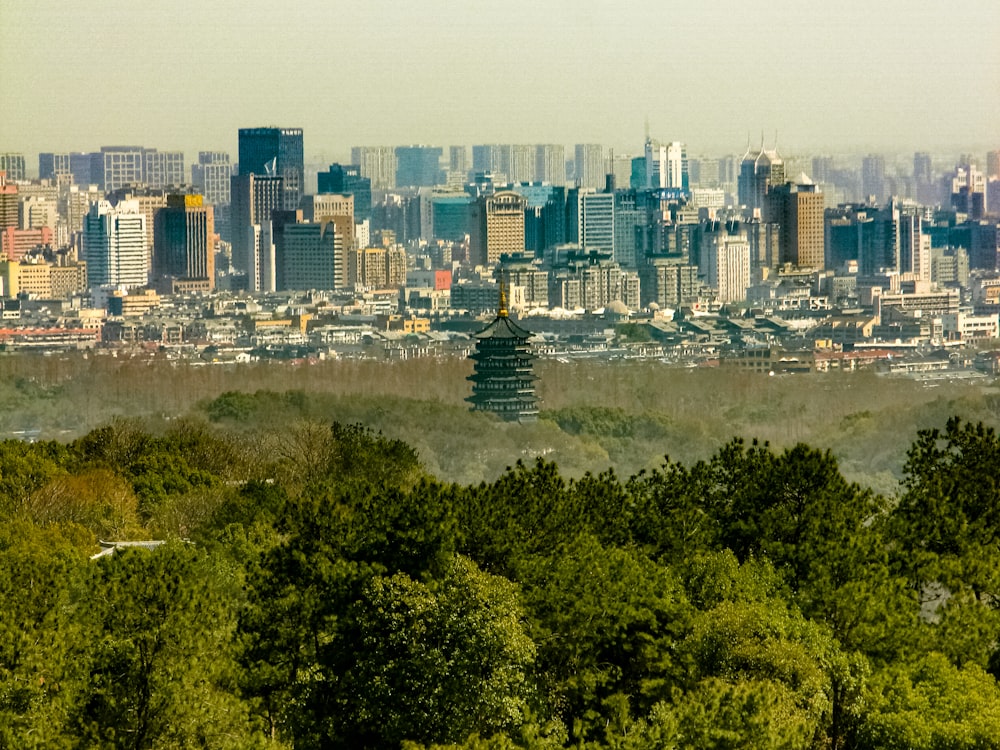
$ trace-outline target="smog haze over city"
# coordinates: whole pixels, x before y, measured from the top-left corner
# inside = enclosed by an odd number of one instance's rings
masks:
[[[0,125],[0,143],[12,151],[85,150],[112,143],[143,143],[193,153],[204,148],[234,151],[236,128],[249,124],[295,124],[306,132],[306,159],[341,160],[351,145],[418,143],[443,145],[497,142],[602,143],[625,152],[640,149],[647,119],[653,137],[684,141],[694,153],[739,152],[750,132],[755,143],[762,131],[787,152],[980,151],[994,147],[1000,121],[999,5],[991,0],[956,3],[848,0],[834,3],[727,0],[712,3],[610,2],[587,0],[398,3],[385,0],[353,3],[244,1],[141,3],[4,0],[0,8],[0,91],[7,104]]]

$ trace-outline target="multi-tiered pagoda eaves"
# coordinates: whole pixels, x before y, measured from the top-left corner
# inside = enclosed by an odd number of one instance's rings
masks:
[[[470,355],[474,363],[474,373],[467,378],[472,382],[473,395],[465,399],[473,405],[472,411],[490,411],[509,421],[527,421],[537,418],[538,409],[534,383],[533,363],[535,356],[528,341],[532,334],[515,323],[509,317],[504,297],[501,290],[501,305],[497,316],[487,327],[475,334],[476,350]]]

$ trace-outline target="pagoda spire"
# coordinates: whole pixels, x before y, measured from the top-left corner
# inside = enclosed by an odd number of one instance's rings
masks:
[[[507,294],[502,267],[499,272],[499,298],[498,317],[503,318],[508,318],[509,314]]]

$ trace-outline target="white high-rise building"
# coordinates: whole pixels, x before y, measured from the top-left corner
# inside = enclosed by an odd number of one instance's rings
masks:
[[[146,244],[146,219],[141,211],[138,200],[124,200],[113,206],[108,200],[93,203],[84,221],[83,234],[84,258],[87,264],[88,286],[95,287],[106,285],[129,287],[142,287],[148,283],[148,254]]]
[[[713,231],[705,232],[702,249],[708,285],[717,290],[718,300],[723,303],[739,301],[744,299],[751,280],[750,255],[750,245],[744,232],[730,234],[724,226]]]
[[[372,189],[392,189],[396,187],[397,158],[395,147],[382,146],[378,147],[365,146],[363,147],[352,147],[351,154],[351,163],[360,166],[360,176],[370,178]]]
[[[599,144],[576,144],[575,149],[575,178],[577,186],[584,188],[604,189],[606,174],[603,151],[603,147]]]

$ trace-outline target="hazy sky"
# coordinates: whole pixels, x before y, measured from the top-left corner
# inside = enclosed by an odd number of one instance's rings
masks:
[[[238,126],[276,125],[304,127],[306,159],[342,159],[353,145],[600,142],[629,153],[640,150],[647,116],[653,138],[687,141],[690,154],[740,152],[750,131],[757,143],[763,130],[784,151],[957,150],[1000,148],[1000,1],[991,0],[945,3],[934,0],[718,0],[714,1],[480,0],[146,0],[139,2],[0,0],[0,151],[38,152],[44,150],[96,150],[100,145],[131,144],[187,151],[223,149],[235,155]]]

